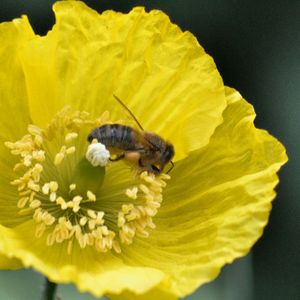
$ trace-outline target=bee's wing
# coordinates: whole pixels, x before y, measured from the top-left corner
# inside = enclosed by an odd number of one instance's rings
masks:
[[[150,142],[150,141],[145,138],[145,131],[140,131],[136,129],[133,129],[133,133],[132,133],[136,141],[138,146],[137,148],[138,148],[142,151],[156,150],[156,146]]]

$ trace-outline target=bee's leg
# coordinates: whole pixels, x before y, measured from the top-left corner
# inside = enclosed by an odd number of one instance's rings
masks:
[[[154,166],[150,164],[143,164],[142,160],[140,159],[139,158],[138,164],[141,169],[141,171],[147,171],[149,173],[159,174],[160,172],[158,168],[157,170],[156,166],[154,171],[154,168],[153,170]]]
[[[109,160],[113,162],[118,161],[122,159],[124,159],[125,155],[123,152],[122,154],[118,155],[117,156],[113,158],[109,158]]]
[[[142,163],[141,157],[138,161],[138,165],[141,167],[145,167],[144,166]]]

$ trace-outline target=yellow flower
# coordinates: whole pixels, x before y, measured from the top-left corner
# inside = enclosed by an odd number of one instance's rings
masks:
[[[204,51],[191,33],[182,31],[170,22],[167,16],[156,10],[146,13],[143,8],[135,8],[128,15],[109,11],[99,14],[77,0],[55,3],[56,24],[46,37],[34,35],[26,16],[0,25],[0,113],[1,117],[0,148],[0,267],[5,268],[33,267],[55,282],[74,282],[81,291],[88,291],[97,296],[105,294],[114,299],[176,299],[193,292],[197,287],[215,278],[223,265],[247,253],[256,240],[260,237],[267,222],[278,179],[276,173],[287,159],[283,146],[265,131],[256,129],[253,124],[255,114],[252,107],[235,90],[225,87],[212,59]],[[149,173],[133,174],[132,169],[124,161],[112,162],[106,167],[93,167],[85,158],[88,147],[87,136],[93,128],[112,122],[135,126],[124,108],[112,96],[116,95],[129,107],[146,130],[156,133],[172,143],[175,149],[175,166],[169,175],[155,176]]]

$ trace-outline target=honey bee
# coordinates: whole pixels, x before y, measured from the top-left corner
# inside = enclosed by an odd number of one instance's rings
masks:
[[[110,158],[111,161],[117,161],[123,159],[138,166],[141,171],[147,171],[158,176],[169,162],[171,166],[167,172],[168,174],[174,166],[172,159],[175,153],[173,145],[154,133],[145,131],[134,115],[120,99],[114,95],[114,98],[126,109],[136,122],[140,129],[139,130],[129,126],[118,124],[105,124],[92,130],[88,136],[88,140],[90,143],[95,139],[99,142],[105,145],[108,150],[112,153],[118,153],[115,158]]]

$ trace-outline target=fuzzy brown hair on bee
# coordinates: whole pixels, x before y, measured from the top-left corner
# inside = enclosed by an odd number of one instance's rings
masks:
[[[117,101],[127,110],[137,123],[141,130],[139,130],[129,126],[118,124],[105,124],[92,130],[92,131],[88,136],[88,140],[90,143],[95,139],[106,146],[109,151],[117,154],[115,158],[110,158],[111,161],[116,161],[123,159],[134,164],[142,171],[147,171],[156,175],[160,174],[168,163],[171,163],[171,167],[166,173],[170,172],[174,165],[172,159],[175,153],[173,145],[155,133],[144,131],[142,127],[133,114],[120,99],[114,96]]]

